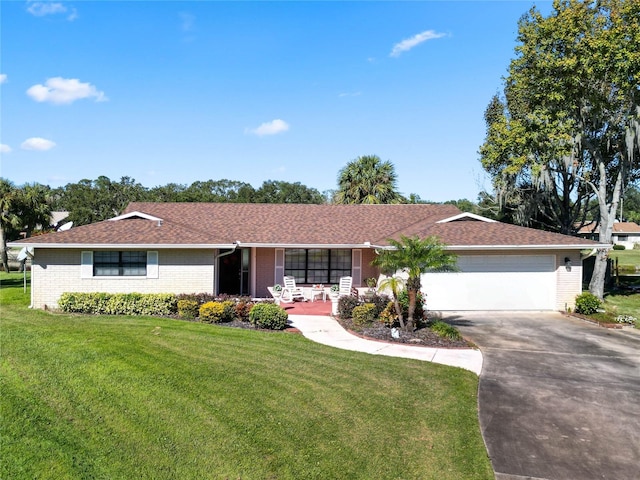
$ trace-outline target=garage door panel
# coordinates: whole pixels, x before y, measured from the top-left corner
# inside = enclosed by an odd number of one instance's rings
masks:
[[[553,310],[555,303],[555,257],[550,255],[512,256],[487,255],[459,256],[458,265],[461,271],[454,273],[435,273],[425,274],[422,279],[423,290],[427,296],[427,308],[431,310]]]

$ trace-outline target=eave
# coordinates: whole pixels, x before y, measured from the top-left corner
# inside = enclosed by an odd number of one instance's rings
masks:
[[[448,245],[444,248],[447,250],[523,250],[583,250],[587,249],[589,250],[603,248],[610,249],[614,245],[610,244],[574,244],[570,245],[562,244],[554,244],[552,245]]]

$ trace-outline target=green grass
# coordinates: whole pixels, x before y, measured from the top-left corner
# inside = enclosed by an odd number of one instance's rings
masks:
[[[609,257],[614,260],[617,258],[620,266],[628,266],[632,267],[639,266],[640,268],[640,249],[614,250],[613,249],[609,251]]]
[[[300,335],[283,332],[268,333],[159,318],[62,315],[27,309],[28,297],[14,277],[0,276],[1,327],[0,332],[0,447],[0,478],[220,479],[492,479],[493,474],[479,430],[477,418],[477,377],[469,371],[429,363],[343,351],[312,343]]]
[[[640,294],[636,293],[623,293],[619,294],[610,294],[605,296],[604,306],[607,311],[615,316],[620,315],[630,315],[639,319],[640,319]]]

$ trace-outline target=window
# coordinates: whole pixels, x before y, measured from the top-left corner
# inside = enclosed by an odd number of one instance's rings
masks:
[[[347,249],[287,249],[285,252],[285,275],[294,277],[297,283],[306,284],[323,283],[338,283],[340,277],[345,276],[351,276],[351,250]]]
[[[147,276],[147,252],[143,251],[95,251],[93,254],[93,276]]]

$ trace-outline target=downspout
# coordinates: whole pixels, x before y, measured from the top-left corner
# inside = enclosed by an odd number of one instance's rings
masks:
[[[215,264],[214,263],[215,274],[214,283],[215,281],[214,288],[214,294],[215,296],[217,290],[218,270],[218,263],[219,259],[223,257],[234,253],[239,246],[241,242],[237,241],[235,241],[233,247],[230,251],[222,253],[217,254],[214,258]]]

